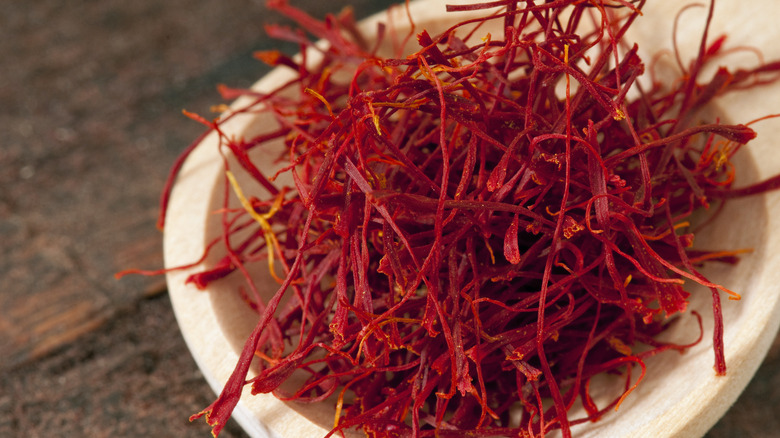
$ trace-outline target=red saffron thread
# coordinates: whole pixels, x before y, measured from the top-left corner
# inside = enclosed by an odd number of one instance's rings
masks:
[[[436,37],[423,30],[416,36],[420,49],[408,57],[382,58],[360,35],[349,13],[317,20],[281,0],[267,3],[329,43],[322,62],[313,67],[278,52],[258,52],[257,59],[297,72],[296,79],[267,94],[221,87],[224,97],[250,96],[256,100],[244,111],[267,111],[279,124],[258,138],[234,139],[221,132],[221,123],[190,115],[221,135],[222,144],[268,193],[241,197],[244,209],[222,207],[225,259],[188,279],[201,288],[238,270],[253,293],[241,292],[261,317],[219,399],[192,418],[205,415],[216,436],[225,425],[246,383],[254,393],[272,393],[281,399],[314,402],[336,399],[333,434],[356,427],[370,436],[542,436],[557,428],[568,438],[573,425],[596,420],[624,401],[644,377],[646,358],[668,350],[683,351],[692,346],[660,342],[654,337],[687,308],[686,278],[712,289],[715,371],[725,374],[721,291],[738,300],[739,295],[706,279],[697,269],[703,260],[735,263],[740,250],[692,250],[691,214],[710,203],[779,188],[780,175],[744,188],[733,188],[732,154],[756,136],[749,124],[691,123],[694,114],[719,96],[777,79],[780,62],[764,62],[749,71],[721,69],[710,79],[701,78],[702,67],[730,50],[722,36],[708,43],[712,0],[698,55],[687,67],[678,55],[679,81],[638,85],[646,67],[624,34],[641,13],[645,0],[522,2],[502,0],[446,7],[449,12],[504,8],[460,23]],[[282,138],[294,187],[283,187],[254,164],[248,152]],[[591,379],[606,372],[622,376],[624,389],[602,407],[590,396]],[[279,273],[279,287],[271,300],[261,302],[250,273],[266,264]],[[461,33],[466,24],[503,22],[504,34],[477,38],[479,30]],[[271,26],[271,35],[313,48],[303,33]],[[176,162],[162,199],[162,225],[168,194],[179,168],[200,138]],[[294,372],[306,377],[292,393],[279,388]],[[391,28],[382,34],[397,48],[405,38]],[[586,415],[569,419],[569,412],[579,400]],[[239,243],[228,238],[246,229],[256,229]],[[253,360],[259,375],[245,382]],[[352,80],[335,79],[346,72]]]

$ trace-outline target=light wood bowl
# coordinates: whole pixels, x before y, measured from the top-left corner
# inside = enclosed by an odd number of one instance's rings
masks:
[[[729,373],[724,377],[717,377],[713,370],[711,302],[709,290],[693,290],[692,309],[697,309],[705,318],[705,340],[682,355],[671,352],[649,359],[646,380],[622,403],[619,412],[574,429],[577,437],[693,437],[703,435],[731,406],[758,368],[780,324],[780,281],[780,241],[780,192],[732,201],[719,221],[696,239],[701,246],[732,249],[750,247],[755,250],[734,267],[715,266],[706,273],[712,280],[742,294],[742,301],[723,300],[725,323],[725,352]],[[245,306],[234,291],[241,279],[224,279],[203,292],[184,282],[191,271],[171,271],[167,279],[174,310],[187,345],[210,386],[218,393],[234,368],[244,341],[256,323],[256,315]],[[164,236],[164,255],[167,268],[191,263],[203,253],[206,243],[219,233],[218,216],[212,213],[221,206],[223,166],[217,151],[217,137],[209,136],[188,158],[173,189]],[[334,407],[326,404],[312,406],[284,403],[269,395],[252,396],[247,388],[233,416],[253,437],[323,437],[333,425]],[[730,46],[748,45],[762,49],[767,59],[780,58],[776,17],[780,16],[780,4],[774,0],[756,0],[749,2],[718,0],[710,38],[726,32]],[[742,152],[738,185],[765,178],[780,171],[780,153],[775,144],[780,135],[780,122],[767,121],[754,125],[760,136]],[[673,18],[686,2],[649,1],[644,16],[635,24],[631,38],[639,43],[645,61],[662,49],[671,49]],[[715,111],[730,122],[745,122],[779,111],[780,83],[721,99]],[[446,14],[445,3],[461,3],[465,0],[421,0],[410,5],[418,30],[425,28],[434,34],[462,16]],[[697,7],[686,12],[678,30],[678,45],[685,60],[695,55],[707,10]],[[260,132],[265,125],[260,115],[236,117],[224,125],[225,131],[239,136]],[[685,318],[664,336],[683,342],[695,339],[699,332],[694,318]],[[290,74],[277,68],[253,86],[266,91]],[[362,28],[370,34],[379,21],[388,22],[388,12],[361,21]],[[392,21],[398,27],[408,26],[403,8],[391,9]],[[725,58],[723,62],[756,64],[749,54]],[[233,108],[242,107],[247,102],[239,99]],[[213,263],[213,256],[203,263]]]

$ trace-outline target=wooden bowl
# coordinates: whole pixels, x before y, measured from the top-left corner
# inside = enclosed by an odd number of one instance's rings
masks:
[[[691,437],[703,435],[730,407],[758,368],[780,324],[780,251],[773,250],[780,247],[780,192],[732,201],[716,223],[696,238],[701,246],[733,249],[749,247],[755,250],[734,267],[714,267],[705,272],[712,280],[742,294],[742,301],[723,301],[725,324],[725,352],[729,373],[724,377],[717,377],[713,370],[711,301],[709,291],[694,289],[690,309],[697,309],[705,318],[705,340],[684,354],[665,353],[647,361],[647,377],[621,406],[618,413],[575,428],[576,437]],[[256,315],[246,307],[234,291],[242,279],[227,278],[202,291],[184,283],[191,270],[169,272],[167,279],[174,310],[187,345],[211,387],[218,393],[232,372],[244,342],[256,323]],[[165,264],[168,268],[191,263],[203,253],[206,243],[220,233],[218,216],[212,213],[221,206],[223,167],[216,145],[218,140],[214,135],[207,137],[186,161],[173,190],[164,235]],[[251,396],[247,387],[233,417],[254,437],[323,437],[333,425],[333,405],[286,404],[269,395]],[[710,39],[727,32],[731,46],[746,45],[762,48],[767,59],[780,58],[780,47],[773,38],[780,6],[774,0],[722,1],[717,4]],[[686,2],[649,1],[643,17],[634,25],[630,38],[640,43],[643,59],[649,60],[652,54],[671,49],[674,17]],[[754,125],[760,136],[741,153],[739,185],[768,177],[780,170],[780,155],[773,142],[780,137],[780,123],[769,121]],[[746,122],[777,111],[780,83],[720,99],[716,112],[731,122]],[[423,0],[412,3],[411,10],[418,30],[426,28],[432,35],[464,16],[445,13],[446,0]],[[686,11],[678,29],[677,43],[684,60],[695,55],[707,8],[696,8]],[[261,131],[265,125],[262,115],[243,115],[232,119],[222,127],[226,132],[248,136]],[[363,30],[370,35],[378,22],[390,20],[400,29],[408,26],[403,9],[399,7],[360,22]],[[695,318],[684,318],[664,336],[684,343],[699,336]],[[255,90],[268,90],[291,75],[286,70],[276,69],[254,85]],[[724,62],[756,64],[750,53],[724,57]],[[203,264],[214,263],[219,255],[213,254]],[[233,105],[235,109],[247,104],[242,98]],[[248,180],[241,183],[248,192],[252,188]],[[674,62],[672,55],[659,62]],[[274,167],[267,162],[265,172]]]

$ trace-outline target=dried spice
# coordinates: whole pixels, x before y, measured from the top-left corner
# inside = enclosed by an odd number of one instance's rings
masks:
[[[725,374],[721,296],[739,300],[739,295],[706,279],[698,270],[703,261],[736,262],[739,250],[693,250],[692,215],[713,203],[777,188],[780,176],[736,190],[731,156],[756,136],[748,125],[703,120],[703,111],[719,96],[777,79],[780,63],[767,63],[744,71],[722,67],[707,78],[700,72],[724,53],[724,38],[708,39],[711,10],[696,59],[681,65],[677,81],[641,81],[646,68],[635,44],[623,38],[646,2],[617,0],[493,1],[447,7],[456,23],[459,11],[485,11],[437,36],[420,29],[413,55],[380,56],[377,47],[392,43],[399,47],[407,36],[380,27],[376,45],[360,35],[349,13],[317,20],[281,0],[268,3],[330,46],[317,48],[304,32],[273,25],[268,34],[321,52],[323,60],[313,64],[275,51],[256,54],[261,61],[297,72],[295,79],[270,92],[221,88],[224,98],[252,97],[254,103],[233,113],[269,112],[278,124],[255,138],[235,138],[221,131],[227,117],[214,121],[190,115],[221,135],[221,150],[266,189],[264,193],[244,193],[226,162],[226,184],[240,201],[242,208],[222,208],[223,237],[216,241],[228,254],[218,263],[188,279],[200,288],[235,272],[247,277],[245,299],[258,312],[258,322],[231,377],[217,400],[202,412],[218,435],[248,383],[254,393],[271,393],[284,400],[336,403],[333,433],[355,428],[373,436],[542,436],[555,429],[570,437],[572,425],[597,419],[616,406],[641,382],[645,359],[666,350],[682,351],[691,346],[665,343],[655,338],[688,304],[687,280],[711,288],[714,325],[715,372]],[[249,154],[283,140],[285,152],[277,157],[294,183],[287,187],[277,182],[280,174],[264,175]],[[589,388],[593,377],[611,372],[626,383],[610,402],[597,404]],[[249,272],[269,268],[280,284],[272,299],[263,302]],[[302,383],[293,389],[281,385],[295,374]],[[495,22],[503,32],[489,35],[482,28]],[[585,414],[573,419],[568,413],[579,402]],[[245,382],[250,366],[256,366],[257,376]]]

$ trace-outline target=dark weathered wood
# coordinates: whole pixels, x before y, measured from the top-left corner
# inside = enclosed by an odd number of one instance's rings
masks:
[[[200,133],[200,126],[180,115],[183,108],[205,114],[219,99],[215,89],[217,82],[246,87],[268,69],[251,57],[251,51],[273,47],[262,35],[263,23],[277,19],[262,8],[261,1],[140,0],[136,1],[67,2],[43,0],[32,2],[3,2],[0,23],[0,229],[0,436],[66,437],[89,431],[89,436],[209,436],[202,422],[190,427],[185,418],[208,404],[213,396],[195,367],[181,339],[164,293],[162,278],[127,277],[117,282],[113,275],[124,268],[161,268],[161,235],[155,230],[158,196],[168,168],[180,150]],[[777,436],[780,399],[780,345],[776,341],[770,356],[738,403],[708,436],[715,438],[735,436]],[[316,15],[352,2],[359,15],[380,8],[391,1],[301,1]],[[241,436],[235,426],[224,436]]]
[[[0,325],[2,329],[0,369],[34,359],[104,323],[119,309],[132,304],[151,290],[160,288],[160,279],[129,277],[117,282],[112,274],[127,267],[161,268],[161,237],[154,227],[159,193],[174,157],[201,132],[201,126],[181,115],[182,108],[208,115],[210,106],[221,102],[215,88],[219,82],[246,87],[267,71],[267,67],[251,57],[251,51],[270,47],[272,43],[263,36],[263,24],[280,19],[254,1],[198,2],[185,0],[125,2],[113,1],[67,5],[55,1],[13,2],[3,7],[0,27],[6,37],[0,45],[0,103],[2,142],[0,153],[0,237],[4,254],[0,260]],[[339,3],[311,2],[321,10]]]
[[[58,352],[0,376],[0,435],[12,437],[71,437],[78,436],[101,437],[211,437],[208,425],[203,421],[188,423],[188,417],[209,404],[214,396],[190,356],[177,329],[167,296],[163,294],[153,299],[141,301],[134,306],[118,313],[99,330],[88,333]],[[247,437],[236,424],[230,424],[221,437],[234,438]]]
[[[217,100],[213,82],[204,78],[226,69],[231,80],[255,67],[260,75],[264,69],[251,61],[228,68],[233,56],[246,55],[262,28],[262,12],[249,1],[207,3],[178,0],[167,2],[129,2],[113,1],[67,5],[54,1],[5,4],[0,25],[4,34],[0,48],[3,67],[0,78],[0,130],[3,134],[0,164],[0,213],[3,253],[0,263],[0,305],[4,335],[0,341],[3,368],[35,359],[101,325],[119,309],[132,305],[151,289],[158,288],[161,280],[132,277],[117,282],[112,274],[128,267],[161,267],[161,237],[154,227],[158,194],[168,168],[178,151],[200,132],[200,127],[181,116],[182,107],[207,113],[209,103]]]

